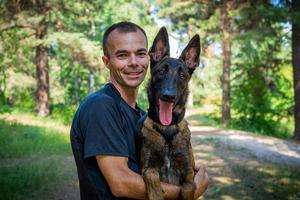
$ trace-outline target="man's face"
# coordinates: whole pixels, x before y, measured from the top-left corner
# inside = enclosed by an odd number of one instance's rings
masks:
[[[145,37],[139,29],[135,32],[121,33],[115,30],[108,36],[107,48],[108,56],[103,56],[103,61],[110,71],[110,77],[112,82],[123,88],[137,88],[141,84],[145,77],[147,70],[149,61],[149,57],[147,53],[147,42]]]

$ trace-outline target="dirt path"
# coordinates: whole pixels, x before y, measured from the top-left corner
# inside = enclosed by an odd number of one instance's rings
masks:
[[[282,200],[300,200],[300,144],[292,141],[283,140],[270,137],[260,136],[240,131],[222,129],[207,127],[196,127],[190,126],[192,133],[192,142],[194,155],[196,162],[205,166],[209,175],[210,183],[209,187],[205,194],[200,200],[251,200],[255,199]]]
[[[201,127],[191,126],[190,128],[192,132],[193,137],[198,138],[217,138],[219,141],[228,146],[245,149],[256,156],[257,158],[261,159],[282,165],[293,167],[300,167],[300,144],[292,141],[284,140],[271,137],[263,136],[259,136],[248,133],[242,131],[228,130],[221,129],[209,127]]]

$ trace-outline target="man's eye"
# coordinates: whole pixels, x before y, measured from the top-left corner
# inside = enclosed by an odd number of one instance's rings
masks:
[[[123,58],[123,59],[127,57],[127,55],[125,54],[118,54],[117,57],[121,59]]]
[[[139,52],[138,55],[139,57],[143,57],[147,56],[147,53],[145,52]]]

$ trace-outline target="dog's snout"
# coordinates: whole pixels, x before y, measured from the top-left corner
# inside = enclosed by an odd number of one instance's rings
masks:
[[[176,96],[176,90],[172,88],[167,88],[163,90],[161,97],[162,100],[172,102],[175,100]]]

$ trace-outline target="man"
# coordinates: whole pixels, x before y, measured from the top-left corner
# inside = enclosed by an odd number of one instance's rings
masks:
[[[81,198],[82,200],[105,199],[146,199],[146,190],[144,181],[140,174],[135,141],[135,125],[144,113],[137,105],[136,101],[139,86],[145,78],[149,62],[149,57],[147,53],[147,38],[144,30],[135,24],[128,22],[121,22],[111,26],[105,33],[103,39],[103,47],[104,55],[102,58],[104,63],[110,72],[110,82],[99,91],[87,97],[80,106],[74,117],[71,130],[71,140],[72,148],[76,163],[79,178]],[[208,183],[208,179],[204,169],[198,166],[197,168],[198,172],[195,176],[196,190],[195,197],[199,197],[206,189]],[[180,192],[180,187],[165,183],[162,182],[165,198],[177,198]]]

